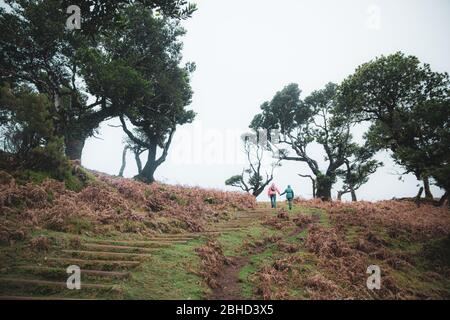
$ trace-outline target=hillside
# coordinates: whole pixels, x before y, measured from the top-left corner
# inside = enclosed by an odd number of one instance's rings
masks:
[[[283,202],[277,210],[270,209],[267,203],[256,204],[254,198],[246,194],[167,185],[158,183],[149,185],[92,171],[75,166],[72,178],[63,183],[35,173],[23,178],[0,171],[0,258],[0,297],[9,298],[163,299],[423,299],[450,298],[450,215],[448,209],[424,205],[418,208],[413,202],[403,201],[362,202],[350,203],[296,200],[293,211],[287,213]],[[67,290],[66,285],[68,265],[79,265],[82,271],[81,290]],[[381,290],[368,290],[366,285],[368,265],[378,265],[381,269]]]

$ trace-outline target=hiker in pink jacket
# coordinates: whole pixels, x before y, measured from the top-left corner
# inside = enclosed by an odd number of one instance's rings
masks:
[[[271,202],[271,206],[272,208],[276,208],[276,194],[280,195],[280,192],[274,183],[272,183],[268,190],[268,195],[270,198]]]

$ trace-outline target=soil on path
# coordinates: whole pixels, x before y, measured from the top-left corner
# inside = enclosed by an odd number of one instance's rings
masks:
[[[242,299],[241,294],[241,284],[239,280],[239,272],[243,267],[249,263],[249,257],[237,257],[232,259],[231,263],[225,266],[225,267],[216,280],[217,280],[218,286],[212,293],[209,298],[211,300],[237,300]]]
[[[250,248],[246,256],[234,257],[230,258],[231,261],[232,262],[224,266],[224,268],[220,274],[216,279],[218,287],[214,289],[212,293],[209,297],[210,300],[240,300],[244,299],[241,294],[241,282],[239,278],[239,273],[242,268],[246,265],[250,263],[250,259],[251,255],[259,254],[265,250],[266,246],[264,245],[258,245],[258,246]]]

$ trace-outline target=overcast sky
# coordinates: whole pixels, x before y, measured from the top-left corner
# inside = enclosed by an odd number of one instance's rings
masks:
[[[194,95],[191,107],[198,114],[193,124],[179,127],[167,161],[156,171],[156,178],[162,182],[225,189],[224,181],[232,175],[240,173],[245,163],[239,138],[240,134],[246,131],[254,115],[260,111],[259,106],[287,84],[294,82],[299,84],[304,99],[312,90],[320,89],[329,81],[338,83],[353,72],[357,66],[380,55],[400,51],[417,56],[422,62],[429,63],[434,71],[450,72],[450,0],[386,0],[382,1],[346,0],[279,0],[275,2],[266,0],[198,0],[198,10],[191,19],[184,23],[187,33],[183,40],[185,61],[195,61],[197,69],[192,79]],[[418,189],[418,181],[412,176],[408,175],[399,180],[402,169],[393,165],[387,153],[381,153],[376,157],[385,163],[357,193],[359,199],[375,200],[414,195]],[[117,175],[121,162],[123,132],[119,128],[112,128],[103,123],[98,138],[88,139],[82,160],[86,167]],[[310,182],[297,176],[297,173],[310,174],[308,167],[300,162],[286,162],[275,172],[275,181],[282,189],[290,183],[298,195],[309,199],[312,194]],[[133,158],[129,155],[125,175],[130,178],[138,172]],[[323,152],[318,145],[308,149],[324,169]],[[355,128],[355,136],[360,137],[365,128]],[[436,197],[442,194],[438,188],[432,188]],[[339,182],[333,190],[333,198],[339,188]],[[109,124],[119,124],[116,119]],[[265,194],[259,199],[266,200]]]

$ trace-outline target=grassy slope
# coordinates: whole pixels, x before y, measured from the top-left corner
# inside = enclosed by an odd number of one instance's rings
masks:
[[[297,266],[300,273],[304,275],[311,274],[317,270],[317,266],[313,255],[309,253],[303,248],[299,248],[298,252],[288,254],[280,251],[276,244],[272,243],[267,245],[262,252],[250,256],[250,263],[243,268],[239,275],[242,287],[243,298],[250,299],[262,297],[257,294],[258,279],[254,277],[255,273],[264,268],[272,266],[276,260],[290,256],[298,256],[304,259],[306,263]],[[307,228],[300,232],[293,235],[290,233],[295,232],[295,227],[288,228],[281,231],[275,231],[271,228],[266,226],[260,226],[258,232],[259,237],[255,237],[255,240],[261,240],[268,235],[275,235],[281,237],[282,241],[295,245],[298,244],[298,238],[306,238],[308,232]],[[294,205],[292,211],[289,211],[290,218],[300,214],[311,216],[316,213],[320,218],[319,223],[327,227],[330,225],[328,218],[324,211],[314,208],[310,208]],[[289,289],[289,299],[307,299],[308,295],[302,287],[292,285]],[[275,285],[270,289],[275,292],[280,289]],[[246,254],[246,250],[243,247],[239,248],[242,254]],[[261,203],[260,207],[268,207],[267,203]],[[272,214],[275,216],[276,211]]]
[[[103,298],[148,299],[202,299],[211,291],[204,283],[198,273],[200,269],[200,259],[194,250],[205,243],[205,239],[190,240],[187,244],[181,244],[159,249],[153,253],[151,259],[143,263],[138,269],[134,270],[130,281],[123,281],[118,284],[123,289],[123,294],[119,296],[92,292],[81,297],[86,298]],[[242,288],[242,298],[250,299],[261,298],[261,294],[258,290],[258,284],[257,272],[265,267],[271,267],[276,260],[290,256],[300,256],[304,262],[295,267],[299,274],[304,278],[319,273],[327,273],[318,266],[316,257],[301,246],[298,252],[292,253],[285,253],[280,251],[275,243],[266,244],[263,250],[255,254],[249,254],[248,248],[249,244],[256,243],[270,236],[280,236],[285,243],[298,244],[298,239],[307,237],[307,229],[295,235],[290,235],[294,228],[290,228],[280,231],[267,226],[263,226],[256,222],[248,231],[241,231],[220,235],[217,239],[223,248],[226,256],[249,256],[249,263],[240,270],[239,275]],[[394,271],[394,276],[399,286],[407,286],[422,292],[450,292],[450,280],[442,281],[434,281],[424,280],[422,276],[427,270],[427,264],[425,260],[418,259],[413,267],[406,270]],[[13,247],[1,246],[2,266],[14,264],[25,264],[29,261],[41,257],[41,253],[37,253],[32,250],[24,243],[20,243]],[[319,209],[295,206],[290,215],[294,216],[300,214],[311,215],[315,213],[320,215],[320,224],[329,228],[330,223],[325,212]],[[413,253],[419,251],[424,244],[409,243],[391,239],[390,246],[402,253]],[[309,293],[296,281],[292,281],[287,291],[289,299],[309,299]],[[46,236],[57,242],[66,241],[74,235],[44,230],[36,230],[33,236]],[[346,230],[346,238],[351,243],[358,233],[358,228],[351,227]],[[280,287],[275,284],[270,288],[274,293],[286,289],[282,283]],[[31,294],[40,295],[49,295],[47,291],[37,290]],[[89,239],[105,239],[105,237],[97,237],[78,235],[78,237]],[[385,262],[374,258],[372,262],[379,265],[383,268]],[[126,234],[125,239],[142,239],[131,234]],[[124,233],[106,237],[124,239]],[[26,272],[17,272],[23,278],[29,277]],[[44,254],[51,255],[51,251]],[[71,296],[70,291],[67,296]]]
[[[280,259],[299,256],[302,262],[291,267],[288,274],[287,288],[285,283],[272,283],[270,290],[275,296],[278,291],[284,291],[283,298],[292,299],[308,299],[310,296],[299,278],[305,279],[318,274],[326,275],[343,287],[346,287],[346,283],[339,283],[339,278],[333,278],[326,269],[320,267],[316,256],[301,245],[297,252],[291,253],[282,252],[275,243],[266,244],[263,250],[255,254],[249,253],[248,243],[256,243],[271,235],[280,236],[282,242],[298,245],[301,238],[306,239],[308,235],[308,228],[293,235],[294,227],[288,227],[280,231],[267,226],[257,225],[252,226],[249,233],[241,232],[220,236],[219,241],[222,245],[227,256],[249,256],[249,263],[240,270],[239,277],[242,287],[242,297],[247,299],[262,298],[261,293],[258,289],[261,284],[257,273],[266,267],[270,268]],[[450,279],[439,278],[435,280],[423,276],[430,271],[429,261],[420,254],[426,243],[410,242],[404,239],[393,239],[387,236],[383,229],[379,229],[375,234],[386,241],[387,247],[398,254],[414,256],[411,266],[397,270],[392,270],[391,275],[398,286],[421,294],[415,298],[426,298],[435,296],[449,297],[450,289]],[[291,218],[300,214],[305,215],[319,215],[318,224],[329,229],[332,225],[325,210],[296,205],[289,214]],[[344,236],[350,245],[361,235],[361,228],[351,226],[344,230]],[[382,270],[390,267],[383,259],[370,258],[370,263],[380,266]],[[259,206],[268,206],[266,203]],[[439,244],[439,240],[434,241]]]
[[[242,290],[241,297],[251,299],[264,297],[260,273],[265,268],[271,268],[281,259],[299,257],[301,262],[291,264],[286,274],[287,281],[279,282],[270,282],[271,297],[279,297],[289,299],[307,299],[312,297],[301,281],[318,274],[327,275],[339,285],[345,287],[346,283],[340,283],[338,278],[333,278],[318,262],[317,256],[304,248],[304,241],[308,235],[308,229],[299,230],[292,224],[279,230],[255,220],[249,226],[248,230],[240,230],[215,236],[227,257],[248,257],[248,263],[238,272]],[[178,244],[152,252],[152,257],[141,264],[137,269],[133,270],[131,280],[110,282],[121,288],[122,293],[118,295],[108,293],[90,292],[80,296],[86,298],[162,299],[201,299],[207,296],[211,291],[199,275],[201,270],[201,261],[195,249],[205,244],[206,238],[190,240],[187,244]],[[12,245],[0,245],[0,270],[2,274],[18,276],[25,278],[34,276],[24,271],[14,269],[10,266],[29,264],[43,259],[47,256],[51,256],[55,247],[67,246],[74,237],[85,240],[113,239],[142,240],[146,237],[135,232],[133,226],[126,226],[121,230],[113,229],[107,234],[96,234],[90,220],[81,219],[71,222],[72,228],[69,233],[51,231],[44,229],[35,229],[30,238],[43,237],[48,238],[52,244],[48,251],[40,251],[30,247],[29,241],[17,241]],[[422,298],[433,296],[449,297],[450,287],[450,279],[423,277],[431,270],[429,261],[420,254],[427,243],[411,242],[401,238],[391,239],[384,230],[374,228],[376,235],[384,240],[391,251],[414,256],[414,262],[410,267],[392,270],[391,274],[398,286],[409,288],[422,294]],[[290,220],[298,215],[315,216],[319,218],[316,223],[325,228],[334,227],[325,210],[295,204],[293,210],[289,212]],[[4,285],[0,290],[2,294],[13,293],[53,296],[52,292],[40,289],[34,291],[10,288]],[[362,230],[356,226],[349,226],[343,230],[346,243],[353,244],[361,234]],[[281,242],[298,246],[297,250],[291,253],[283,252],[276,243],[264,241],[273,236],[279,237]],[[371,258],[370,262],[388,268],[384,259]],[[277,211],[269,209],[267,202],[258,205],[276,216]],[[442,239],[435,239],[432,244],[442,251]],[[58,296],[73,296],[72,292],[58,292]],[[259,250],[255,251],[249,249],[258,245]],[[91,278],[90,282],[95,283],[99,279]]]

